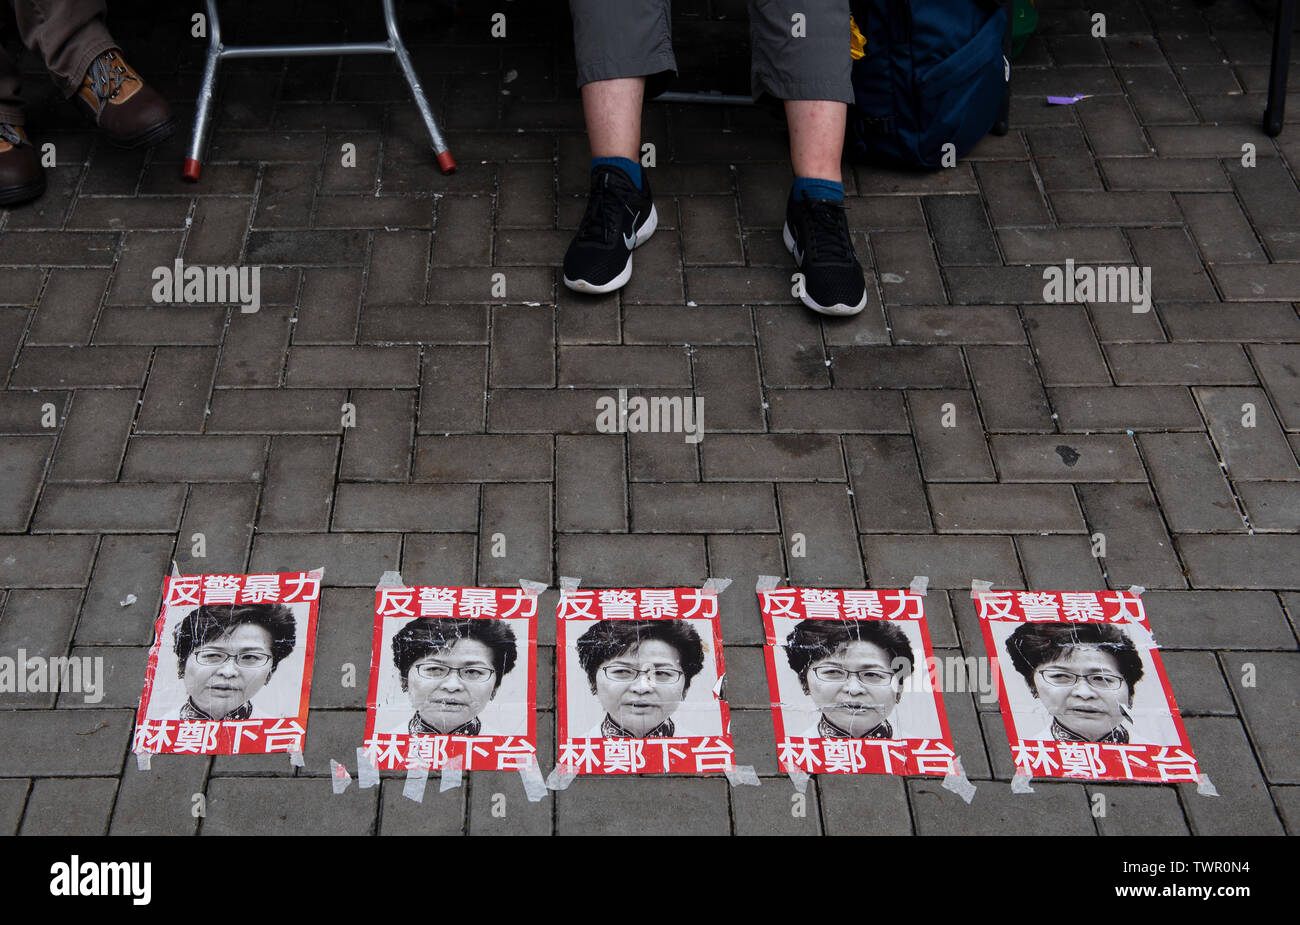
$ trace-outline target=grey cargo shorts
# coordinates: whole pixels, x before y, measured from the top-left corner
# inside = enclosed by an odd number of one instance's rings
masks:
[[[848,0],[748,0],[752,52],[751,87],[755,99],[765,91],[778,99],[853,101]],[[623,77],[653,76],[676,71],[676,61],[671,42],[670,0],[569,0],[574,29],[578,84]],[[795,21],[796,14],[803,14],[803,23]]]

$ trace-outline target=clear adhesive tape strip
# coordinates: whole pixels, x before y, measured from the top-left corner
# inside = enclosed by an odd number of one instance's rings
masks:
[[[348,772],[346,766],[331,758],[330,762],[331,772],[332,792],[336,795],[345,792],[352,783],[351,775]]]
[[[732,583],[732,579],[722,578],[715,578],[709,577],[704,584],[702,590],[708,593],[721,594]]]
[[[727,778],[733,788],[739,786],[760,786],[761,784],[755,769],[752,765],[737,765],[726,768],[725,773]]]
[[[389,570],[384,572],[377,583],[376,587],[405,587],[399,571]]]
[[[575,591],[578,589],[581,579],[576,577],[561,576],[559,580],[559,586],[562,593],[566,592]]]
[[[992,582],[979,579],[972,579],[971,584],[971,591],[972,595],[989,591],[992,587]]]
[[[1031,784],[1032,777],[1023,771],[1023,769],[1017,769],[1011,781],[1011,791],[1017,794],[1034,793],[1035,791]]]
[[[807,790],[811,775],[792,765],[787,765],[786,771],[796,791],[801,794],[805,794]]]
[[[143,751],[136,752],[137,764],[137,769],[142,772],[147,772],[151,770],[151,753]]]
[[[1211,781],[1208,775],[1201,772],[1198,776],[1197,793],[1204,796],[1218,797],[1219,793]]]
[[[556,765],[546,779],[546,786],[551,790],[562,791],[568,788],[577,775],[572,766],[568,765]]]
[[[171,577],[175,579],[179,579],[183,577],[181,573],[178,568],[176,561],[173,558],[172,563]]]
[[[461,787],[463,780],[463,760],[460,756],[451,761],[448,765],[441,769],[440,776],[439,793]]]
[[[533,594],[540,594],[547,590],[548,585],[542,582],[533,581],[528,579],[520,579],[519,583],[522,589]]]
[[[760,575],[756,579],[755,591],[769,591],[778,587],[780,580],[780,576]]]
[[[428,768],[412,768],[408,770],[403,789],[403,796],[417,803],[422,803],[428,776]]]
[[[548,790],[547,782],[541,773],[539,765],[534,755],[525,766],[519,768],[519,773],[529,802],[539,802],[547,796]]]
[[[960,757],[956,757],[953,761],[952,769],[944,776],[941,786],[945,789],[955,793],[966,803],[970,804],[976,792],[976,787],[968,780],[962,767]]]
[[[1131,585],[1127,590],[1131,593],[1140,596],[1145,592],[1146,588],[1140,585]]]
[[[909,589],[911,592],[925,597],[928,589],[929,577],[924,575],[916,575],[912,580]]]
[[[294,749],[287,752],[291,766],[299,768],[304,767],[304,759],[303,752],[299,750]]]
[[[362,747],[356,748],[358,770],[357,779],[359,789],[367,789],[379,784],[379,772],[366,748]]]

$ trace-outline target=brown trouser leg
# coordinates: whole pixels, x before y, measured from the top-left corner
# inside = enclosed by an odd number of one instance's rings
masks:
[[[105,24],[105,0],[9,0],[15,16],[19,34],[25,46],[41,55],[53,81],[65,98],[72,96],[80,85],[92,61],[106,50],[117,47]],[[19,92],[19,71],[10,57],[0,49],[0,122],[23,124]]]

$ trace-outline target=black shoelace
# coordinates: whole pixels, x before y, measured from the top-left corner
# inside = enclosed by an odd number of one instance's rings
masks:
[[[807,249],[819,262],[846,263],[855,259],[844,208],[840,203],[828,200],[805,197],[811,216]]]
[[[579,241],[608,244],[617,233],[621,224],[621,211],[624,206],[618,195],[610,188],[612,171],[602,170],[593,174],[588,205],[577,236]]]
[[[114,52],[108,52],[96,59],[91,65],[90,74],[92,91],[101,103],[115,98],[127,80],[138,80],[130,74],[124,64],[115,63],[119,60]],[[110,65],[109,61],[116,62]]]

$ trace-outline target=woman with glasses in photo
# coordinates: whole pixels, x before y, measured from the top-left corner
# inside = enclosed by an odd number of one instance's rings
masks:
[[[1048,727],[1024,739],[1126,744],[1134,740],[1130,729],[1133,719],[1129,712],[1136,684],[1143,677],[1143,665],[1134,642],[1117,625],[1093,623],[1023,623],[1006,639],[1005,648],[1015,669],[1024,678],[1034,698],[1040,702],[1052,719]]]
[[[403,690],[408,694],[414,713],[406,726],[409,734],[470,736],[501,734],[484,726],[479,714],[498,691],[503,677],[513,669],[517,660],[517,645],[514,633],[506,621],[492,619],[418,618],[404,625],[392,638],[392,652]]]
[[[820,714],[816,724],[798,735],[810,738],[892,738],[905,736],[895,730],[889,719],[902,697],[904,679],[912,673],[914,662],[913,648],[904,631],[890,622],[868,620],[809,620],[797,624],[787,638],[785,647],[788,663]]]
[[[178,662],[178,673],[189,696],[178,712],[180,720],[244,720],[254,716],[253,697],[265,687],[278,666],[293,650],[296,643],[296,620],[290,608],[282,604],[202,605],[191,612],[174,629],[174,649]]]
[[[585,738],[653,738],[697,734],[678,727],[671,718],[682,702],[691,683],[704,667],[704,647],[694,627],[684,620],[619,620],[596,621],[576,642],[579,664],[586,674],[591,690],[604,710],[603,721],[585,734]]]

